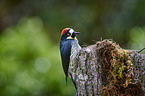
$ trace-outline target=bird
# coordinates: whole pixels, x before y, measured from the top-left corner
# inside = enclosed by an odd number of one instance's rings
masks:
[[[73,82],[75,86],[76,89],[75,81],[74,83],[73,77],[71,72],[69,72],[69,69],[72,69],[68,66],[70,66],[70,63],[73,63],[70,61],[74,61],[76,56],[81,48],[78,42],[78,39],[76,37],[79,33],[80,35],[80,32],[76,32],[71,28],[64,28],[61,33],[60,48],[61,58],[62,64],[66,79],[66,84],[68,84],[68,75],[69,75]]]

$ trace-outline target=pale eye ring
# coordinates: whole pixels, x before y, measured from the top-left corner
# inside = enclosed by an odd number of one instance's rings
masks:
[[[70,36],[69,32],[67,35]]]

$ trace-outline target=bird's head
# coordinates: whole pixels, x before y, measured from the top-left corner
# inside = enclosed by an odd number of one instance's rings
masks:
[[[66,28],[62,30],[61,35],[61,39],[76,39],[77,34],[79,34],[79,32],[75,32],[72,28]]]

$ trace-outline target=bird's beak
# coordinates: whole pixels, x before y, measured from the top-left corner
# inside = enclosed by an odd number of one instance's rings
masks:
[[[73,38],[77,36],[77,34],[80,34],[80,32],[76,32],[74,31],[71,36]]]
[[[80,32],[73,32],[75,35],[80,34]]]

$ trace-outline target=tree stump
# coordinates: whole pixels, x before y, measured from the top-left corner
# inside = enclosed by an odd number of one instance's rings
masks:
[[[80,49],[81,48],[76,49],[79,53],[74,55],[73,56],[74,59],[70,62],[71,65],[70,72],[72,75],[74,82],[76,86],[77,94],[77,96],[144,96],[145,94],[145,54],[138,54],[138,51],[134,50],[127,50],[123,49],[118,45],[114,42],[111,40],[107,39],[105,40],[96,42],[96,44]]]

